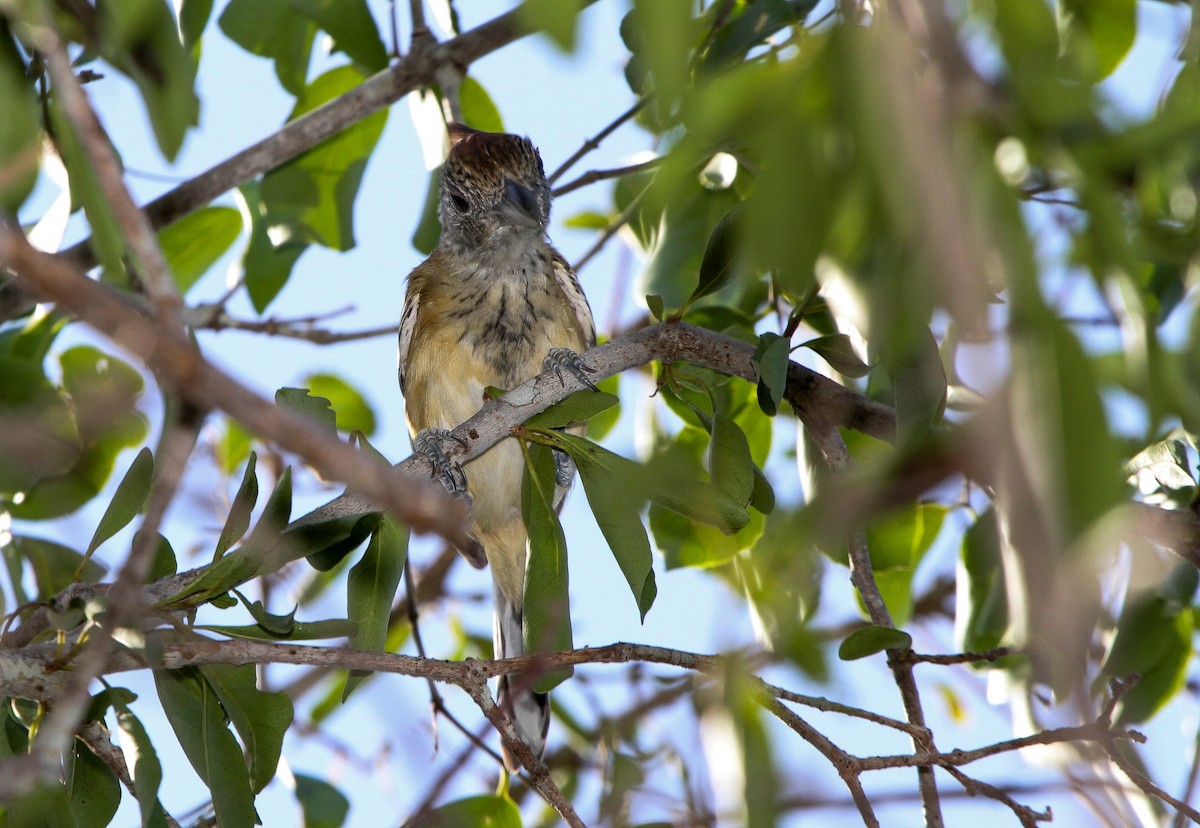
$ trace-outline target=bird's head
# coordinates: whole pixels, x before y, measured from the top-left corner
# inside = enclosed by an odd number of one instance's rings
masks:
[[[450,151],[442,172],[440,211],[443,241],[466,247],[503,243],[506,238],[515,239],[532,235],[538,238],[544,236],[549,219],[550,192],[539,153],[528,138],[510,134],[481,132],[459,124],[449,126]]]

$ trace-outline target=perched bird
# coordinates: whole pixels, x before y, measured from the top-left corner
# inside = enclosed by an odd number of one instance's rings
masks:
[[[528,138],[507,134],[484,133],[454,123],[449,127],[450,151],[441,174],[440,239],[431,256],[410,274],[399,330],[399,377],[414,449],[429,456],[442,480],[452,491],[465,489],[471,503],[471,529],[491,568],[494,591],[494,641],[496,658],[523,655],[522,612],[528,537],[521,513],[521,492],[524,463],[520,446],[505,439],[459,469],[446,461],[442,450],[451,428],[469,418],[483,405],[486,386],[512,389],[554,363],[587,380],[578,354],[596,343],[591,311],[573,270],[547,239],[551,195],[539,153]],[[531,692],[528,678],[513,674],[501,679],[498,700],[536,756],[543,752],[549,714],[547,696]],[[575,471],[565,455],[558,458],[557,501],[561,503]],[[506,748],[505,763],[514,771],[518,764]]]

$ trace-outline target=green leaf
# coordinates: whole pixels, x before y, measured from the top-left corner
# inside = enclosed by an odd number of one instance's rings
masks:
[[[336,416],[337,429],[345,432],[358,431],[369,437],[374,433],[376,426],[376,418],[370,405],[360,392],[339,376],[327,373],[313,373],[301,380],[314,397],[329,399]]]
[[[235,190],[242,215],[243,224],[249,239],[240,261],[241,275],[254,308],[259,314],[265,310],[288,282],[295,264],[308,247],[308,241],[290,234],[281,233],[278,245],[273,241],[268,229],[266,207],[261,198],[259,181],[250,181]]]
[[[577,465],[588,501],[599,526],[631,589],[642,619],[652,605],[657,592],[652,565],[653,560],[648,538],[640,517],[644,496],[632,488],[630,472],[637,474],[637,465],[582,438],[555,431],[537,431],[540,438],[571,455]]]
[[[518,8],[519,24],[526,31],[542,31],[564,52],[572,52],[575,47],[578,14],[584,5],[583,0],[527,0]]]
[[[235,543],[242,538],[249,524],[253,509],[256,504],[259,490],[256,472],[256,454],[250,451],[242,480],[219,538],[214,553],[214,560],[220,558]]]
[[[1120,65],[1132,47],[1137,34],[1137,0],[1059,0],[1060,19],[1065,52],[1072,57],[1085,78],[1092,82],[1097,82],[1107,77]]]
[[[349,620],[339,619],[329,619],[321,621],[309,622],[295,621],[285,635],[276,633],[258,624],[238,626],[207,624],[196,624],[193,628],[207,630],[231,637],[255,640],[273,641],[284,640],[290,641],[331,639],[351,636],[357,631],[357,625]]]
[[[309,418],[315,422],[331,435],[336,435],[336,416],[329,399],[319,396],[311,395],[308,389],[285,387],[276,391],[275,399],[277,404]]]
[[[269,230],[274,233],[344,251],[354,246],[353,209],[360,182],[368,161],[386,122],[387,110],[383,109],[362,119],[298,157],[263,176],[260,190]],[[365,78],[359,70],[346,66],[329,71],[306,86],[298,99],[289,119],[293,120],[360,85]]]
[[[274,60],[276,74],[283,88],[297,97],[302,93],[306,81],[312,47],[317,27],[312,21],[295,13],[291,0],[232,0],[219,18],[218,25],[228,37],[249,53]]]
[[[299,548],[309,550],[304,553],[312,567],[322,572],[329,572],[348,555],[363,544],[377,527],[383,516],[379,511],[355,515],[349,515],[318,523],[309,523],[293,526],[285,532]]]
[[[108,62],[134,81],[143,99],[160,149],[168,159],[175,159],[187,129],[198,121],[200,105],[194,88],[196,64],[181,40],[174,13],[164,0],[140,2],[103,3],[97,7],[100,19],[99,52]]]
[[[482,795],[458,800],[428,811],[404,824],[403,828],[502,828],[522,828],[520,813],[515,804],[506,797],[495,795]]]
[[[252,441],[252,436],[234,420],[225,417],[220,435],[214,448],[218,467],[224,475],[229,476],[249,457]]]
[[[85,558],[89,558],[98,547],[127,525],[141,510],[149,494],[154,475],[154,458],[149,448],[143,447],[131,464],[100,521],[85,553]]]
[[[646,296],[646,303],[649,311],[656,320],[661,321],[664,319],[665,310],[663,296],[656,294],[651,294]]]
[[[583,210],[564,219],[562,223],[564,227],[583,230],[602,231],[609,227],[615,216],[591,210]]]
[[[466,125],[482,131],[500,133],[505,131],[501,115],[496,105],[486,90],[475,78],[468,76],[463,78],[459,89],[460,103],[463,114],[463,120]]]
[[[213,6],[213,0],[180,0],[178,7],[179,24],[180,36],[184,47],[190,51],[194,60],[198,61],[201,39],[210,18]]]
[[[121,798],[120,782],[113,770],[80,740],[76,739],[70,756],[66,764],[66,782],[70,798],[71,807],[77,828],[103,828],[109,824],[116,812]]]
[[[737,226],[741,212],[737,205],[717,221],[709,238],[699,269],[699,280],[697,286],[685,304],[690,304],[700,298],[715,293],[730,283],[737,274],[735,264],[737,249]]]
[[[149,422],[136,406],[143,392],[143,380],[138,372],[116,357],[89,346],[75,346],[59,355],[63,386],[74,410],[79,442],[83,449],[68,470],[61,474],[44,477],[24,491],[24,500],[7,506],[14,518],[35,520],[57,517],[74,511],[98,494],[112,472],[117,455],[127,447],[141,444],[147,435]]]
[[[254,665],[241,665],[209,664],[199,668],[238,733],[250,759],[250,776],[253,792],[258,793],[274,778],[281,751],[283,739],[293,720],[293,706],[289,697],[282,691],[267,693],[257,689]]]
[[[747,524],[736,532],[730,533],[707,523],[701,523],[660,502],[652,502],[649,511],[649,524],[656,545],[664,556],[668,570],[684,567],[711,568],[727,564],[742,551],[753,547],[763,532],[765,521],[762,513],[756,511],[749,514]]]
[[[0,168],[5,172],[0,184],[0,211],[15,216],[37,182],[42,132],[41,120],[35,88],[26,77],[25,65],[8,29],[6,25],[0,31],[0,99],[5,102],[4,118],[0,120]]]
[[[757,375],[757,398],[761,410],[770,417],[778,413],[785,389],[790,358],[790,343],[788,338],[769,332],[761,335],[751,362]]]
[[[961,551],[960,599],[956,607],[956,636],[962,651],[982,652],[1000,645],[1009,623],[1007,587],[1001,554],[999,529],[995,510],[989,509],[978,517],[964,535]]]
[[[442,167],[438,167],[430,173],[426,192],[426,196],[418,223],[411,240],[412,246],[419,252],[426,255],[432,252],[436,246],[440,236],[440,220],[439,216],[440,194],[440,176]]]
[[[348,643],[349,648],[382,653],[386,645],[390,615],[407,556],[408,530],[385,516],[372,534],[363,557],[350,571],[347,583],[347,618],[357,626]],[[348,676],[342,696],[343,702],[368,675],[369,671],[352,670]]]
[[[816,338],[803,343],[800,347],[808,348],[818,354],[835,370],[848,377],[857,378],[864,376],[872,369],[859,358],[852,345],[849,336],[840,333]]]
[[[240,747],[225,723],[226,711],[222,708],[215,690],[198,668],[186,667],[174,670],[155,670],[153,674],[160,702],[186,756],[211,793],[217,821],[224,828],[250,828],[258,822],[249,772]],[[246,666],[253,674],[253,666]]]
[[[162,768],[147,732],[141,722],[124,703],[116,707],[117,721],[121,734],[121,746],[127,765],[131,772],[134,783],[134,789],[141,813],[142,828],[166,824],[163,809],[157,798],[162,778]]]
[[[908,633],[893,628],[873,625],[869,625],[855,630],[842,641],[838,653],[840,659],[844,661],[857,660],[890,649],[911,649],[912,639]]]
[[[888,368],[894,390],[898,434],[901,440],[918,438],[924,435],[941,419],[945,406],[947,391],[947,379],[935,338],[927,328],[915,335],[907,353],[891,354]]]
[[[233,592],[253,618],[258,626],[269,632],[282,637],[290,634],[295,625],[295,613],[299,607],[294,607],[292,611],[285,615],[269,613],[261,600],[256,600],[252,602],[235,589]]]
[[[526,446],[526,467],[522,485],[522,517],[528,532],[529,548],[525,573],[522,622],[525,654],[574,650],[569,602],[567,544],[554,504],[556,488],[557,465],[552,450],[548,446],[533,444]],[[546,693],[573,674],[573,668],[569,666],[540,673],[532,685],[535,692]]]
[[[28,561],[32,569],[40,600],[49,599],[68,587],[73,581],[74,574],[83,568],[80,578],[83,582],[95,583],[105,575],[105,569],[94,561],[88,560],[75,550],[49,540],[14,534],[9,544],[18,556]]]
[[[948,508],[939,504],[920,504],[887,516],[870,525],[867,530],[867,542],[877,583],[884,600],[896,624],[905,625],[912,616],[912,579],[917,567],[938,536]]]
[[[233,208],[208,206],[200,209],[169,225],[159,232],[159,243],[180,293],[185,294],[200,277],[209,270],[232,245],[241,233],[242,221],[239,211]]]
[[[751,500],[755,485],[755,467],[745,434],[734,421],[723,415],[717,414],[713,419],[709,455],[709,465],[712,481],[723,503],[723,511],[733,512],[740,509],[744,513]],[[744,518],[732,523],[736,531],[750,521],[747,513]]]
[[[326,781],[302,774],[295,774],[295,795],[301,806],[303,818],[303,828],[341,828],[345,821],[349,811],[350,801],[335,787]]]
[[[561,428],[575,424],[586,422],[597,415],[619,405],[619,398],[612,394],[590,390],[576,392],[526,421],[525,425],[532,428],[550,429]]]
[[[291,0],[291,4],[296,11],[315,22],[321,29],[329,34],[333,43],[333,51],[343,52],[367,73],[374,73],[386,68],[388,61],[387,51],[365,0]]]

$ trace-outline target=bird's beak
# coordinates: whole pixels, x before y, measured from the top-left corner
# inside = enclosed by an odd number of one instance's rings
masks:
[[[504,197],[496,209],[504,221],[513,226],[531,228],[541,227],[538,204],[536,195],[532,190],[508,179],[505,183]]]

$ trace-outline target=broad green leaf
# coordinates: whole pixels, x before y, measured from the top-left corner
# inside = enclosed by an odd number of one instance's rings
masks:
[[[1110,75],[1123,61],[1133,45],[1137,32],[1137,0],[1058,0],[1064,50],[1074,61],[1086,80],[1096,82]]]
[[[296,158],[266,174],[259,187],[265,208],[269,231],[343,251],[354,247],[353,208],[359,185],[367,163],[386,122],[387,110],[382,110],[359,121]],[[348,66],[331,70],[310,83],[300,95],[289,119],[293,120],[361,84],[365,77],[358,69]]]
[[[572,52],[575,47],[578,14],[584,5],[583,0],[525,0],[518,10],[520,26],[527,31],[543,31],[563,52]]]
[[[385,516],[372,533],[362,558],[350,571],[347,583],[347,618],[357,626],[348,643],[351,648],[381,653],[385,648],[391,610],[407,558],[408,530]],[[356,670],[349,673],[343,693],[343,702],[370,672]]]
[[[484,87],[474,77],[468,76],[463,79],[459,89],[460,103],[463,114],[463,120],[466,125],[478,130],[501,133],[505,131],[501,115],[496,105]]]
[[[166,825],[164,813],[158,798],[162,777],[162,767],[147,732],[141,722],[125,704],[117,707],[117,721],[121,734],[121,748],[134,782],[134,787],[141,814],[141,828],[149,828]]]
[[[214,447],[218,467],[224,475],[231,476],[241,464],[249,456],[252,443],[252,437],[236,420],[225,418],[222,422],[222,429]]]
[[[42,131],[41,121],[35,89],[27,78],[24,63],[6,25],[0,32],[0,100],[5,101],[5,117],[0,120],[0,169],[5,171],[0,183],[0,209],[10,215],[16,215],[18,209],[29,195],[37,181]]]
[[[757,398],[761,410],[770,417],[778,413],[785,389],[790,358],[790,343],[787,338],[768,332],[761,335],[751,361],[757,376]]]
[[[315,373],[307,376],[301,381],[314,397],[328,399],[336,416],[337,429],[344,432],[358,431],[369,437],[375,432],[376,420],[373,410],[364,396],[341,377],[328,373]]]
[[[510,798],[498,795],[482,795],[458,800],[431,810],[405,823],[402,828],[502,828],[522,828],[520,812]]]
[[[838,653],[840,659],[844,661],[857,660],[890,649],[911,649],[912,639],[908,633],[893,628],[871,625],[855,630],[842,641]]]
[[[388,60],[387,50],[365,0],[291,0],[292,6],[302,15],[312,20],[331,37],[334,51],[343,52],[368,74],[378,72],[387,66]]]
[[[658,321],[662,321],[665,317],[665,310],[663,296],[656,294],[650,294],[645,297],[646,301],[647,307],[653,317]]]
[[[744,512],[750,502],[755,486],[755,465],[751,456],[746,436],[738,425],[726,416],[718,414],[713,419],[709,455],[709,468],[714,487],[729,510],[740,509]],[[749,521],[748,512],[742,525]]]
[[[147,577],[147,582],[151,583],[161,578],[176,574],[178,565],[175,553],[168,539],[158,532],[158,546]]]
[[[652,565],[653,559],[645,528],[641,522],[640,513],[645,497],[630,484],[637,479],[629,477],[632,470],[636,475],[637,465],[584,439],[556,431],[538,431],[539,438],[570,454],[576,462],[588,501],[599,526],[631,589],[643,620],[657,593]]]
[[[256,455],[252,450],[248,456],[248,460],[239,489],[230,508],[230,512],[223,527],[214,552],[214,559],[219,559],[235,543],[242,538],[249,524],[253,509],[256,504],[258,496],[258,484],[256,472]]]
[[[917,567],[939,533],[947,511],[946,507],[939,504],[921,504],[888,516],[872,524],[867,530],[867,542],[877,583],[883,598],[896,623],[902,625],[907,623],[912,613],[912,579]]]
[[[181,40],[174,13],[165,0],[139,2],[105,3],[99,5],[100,29],[99,51],[102,57],[134,81],[144,101],[157,142],[164,156],[173,160],[181,147],[187,128],[198,122],[200,105],[194,88],[196,64]]]
[[[522,624],[524,639],[524,650],[527,654],[574,650],[569,601],[568,558],[566,540],[554,506],[557,466],[552,450],[547,446],[532,444],[526,446],[526,467],[522,485],[522,515],[529,537],[529,548],[525,573]],[[546,693],[573,674],[573,667],[566,667],[540,673],[532,685],[535,692]]]
[[[757,688],[752,687],[745,678],[744,667],[732,663],[726,673],[724,691],[726,707],[732,719],[733,730],[739,744],[744,784],[743,797],[745,802],[746,828],[774,828],[778,823],[777,807],[780,785],[772,755],[771,744],[762,709],[756,699]]]
[[[231,207],[208,206],[196,211],[164,228],[159,234],[159,243],[180,293],[185,294],[200,277],[205,274],[232,245],[241,233],[242,221],[239,211]]]
[[[284,534],[298,549],[306,550],[303,554],[314,568],[322,572],[329,572],[348,555],[363,544],[374,531],[384,516],[378,512],[371,512],[359,515],[349,515],[314,524],[302,524],[291,527]]]
[[[565,427],[574,424],[586,422],[597,415],[619,405],[619,398],[612,394],[589,390],[576,392],[526,421],[525,425],[532,428],[548,429]]]
[[[294,607],[292,611],[284,615],[270,613],[261,600],[250,601],[239,591],[234,588],[233,592],[253,618],[258,626],[269,632],[279,636],[288,636],[295,627],[295,613],[299,607]]]
[[[741,212],[736,205],[717,222],[708,241],[699,269],[699,283],[685,304],[690,304],[698,299],[716,292],[731,282],[737,273],[735,263],[737,248],[737,225]]]
[[[293,704],[285,692],[266,693],[257,688],[254,665],[236,665],[212,664],[199,667],[204,678],[215,693],[222,707],[237,731],[250,759],[250,778],[254,792],[258,793],[274,778],[281,751],[283,738],[293,721]]]
[[[888,369],[894,391],[898,434],[901,439],[922,437],[941,419],[945,406],[947,391],[947,380],[936,341],[928,328],[913,336],[907,355],[902,353],[889,355]]]
[[[75,739],[72,751],[66,762],[66,782],[70,797],[71,807],[77,828],[103,828],[107,826],[117,811],[121,797],[120,783],[114,771],[79,739]]]
[[[847,335],[839,333],[820,337],[808,341],[799,346],[810,349],[819,355],[835,370],[848,377],[857,378],[864,376],[872,369],[859,358],[852,345],[850,339]]]
[[[962,568],[957,579],[958,597],[956,604],[955,633],[959,648],[963,651],[981,652],[999,646],[1008,627],[1008,600],[996,513],[990,509],[979,516],[963,537],[960,560]]]
[[[163,710],[187,758],[211,793],[217,820],[223,828],[250,828],[258,822],[249,772],[240,747],[225,723],[226,711],[222,708],[215,691],[198,668],[186,667],[174,670],[155,670],[153,674]]]
[[[68,173],[72,206],[81,205],[92,233],[90,244],[102,269],[102,281],[124,287],[130,284],[125,262],[127,250],[125,240],[112,207],[106,199],[102,188],[70,119],[66,117],[57,96],[51,96],[48,114],[50,129],[56,140],[55,146]]]
[[[1191,605],[1197,582],[1195,569],[1189,564],[1179,564],[1157,589],[1132,590],[1127,596],[1110,649],[1102,667],[1106,675],[1121,678],[1137,672],[1142,678],[1122,699],[1117,714],[1117,721],[1124,726],[1148,720],[1182,688],[1192,654],[1192,640],[1195,627]]]
[[[75,346],[59,355],[63,387],[70,399],[83,452],[65,473],[43,478],[25,490],[23,500],[8,507],[15,519],[45,519],[70,513],[99,493],[112,471],[118,454],[125,448],[141,444],[147,435],[149,422],[136,406],[143,392],[143,380],[138,372],[116,357],[89,346]]]
[[[615,216],[593,210],[583,210],[564,219],[562,223],[565,228],[596,231],[603,231],[611,224]]]
[[[649,511],[649,525],[657,547],[663,554],[668,570],[683,567],[711,568],[727,564],[741,552],[754,546],[764,530],[765,520],[762,513],[757,511],[748,514],[748,521],[738,532],[730,533],[706,523],[702,523],[662,504],[661,500],[651,503]]]
[[[302,828],[341,828],[348,814],[350,805],[349,800],[335,787],[328,782],[314,777],[302,774],[295,774],[295,795],[301,806],[303,818]]]
[[[634,48],[635,55],[643,60],[654,92],[652,106],[661,122],[667,119],[675,102],[683,93],[688,83],[690,55],[695,29],[689,0],[635,0],[629,18],[622,23],[621,32],[628,45]]]
[[[273,641],[285,640],[290,641],[331,639],[352,636],[358,628],[354,622],[341,619],[329,619],[315,622],[295,621],[286,634],[278,634],[258,624],[239,626],[208,624],[196,624],[193,628],[207,630],[231,637],[256,640]]]
[[[426,194],[419,221],[411,239],[411,244],[418,252],[427,255],[433,251],[437,244],[440,236],[439,206],[440,202],[440,182],[441,166],[430,173]]]
[[[149,494],[154,474],[154,460],[150,448],[143,447],[134,459],[121,482],[118,486],[111,501],[99,523],[85,553],[85,557],[89,558],[98,547],[127,525],[141,510]]]
[[[194,60],[198,61],[199,57],[201,39],[212,13],[213,5],[213,0],[179,0],[178,6],[179,28],[181,39],[184,47],[190,51]]]
[[[74,574],[82,568],[81,581],[90,583],[99,581],[105,575],[105,568],[74,550],[52,541],[23,535],[13,534],[9,545],[19,557],[28,561],[31,566],[40,599],[48,599],[65,589],[72,583]]]
[[[729,16],[714,33],[710,43],[704,53],[701,65],[711,71],[718,71],[743,60],[749,51],[769,40],[784,27],[803,22],[808,13],[817,5],[817,0],[749,0],[724,9]],[[706,15],[710,17],[723,7],[709,6]]]
[[[248,52],[274,61],[276,75],[284,89],[297,97],[302,93],[307,77],[312,45],[318,28],[312,21],[295,13],[291,0],[232,0],[219,17],[218,25],[228,37]]]
[[[284,387],[277,390],[275,395],[276,403],[297,413],[310,418],[330,434],[336,435],[336,415],[329,399],[311,394],[308,389]]]
[[[587,433],[594,442],[601,441],[616,425],[620,418],[620,406],[616,405],[591,417],[587,424]],[[620,373],[600,381],[596,384],[602,394],[610,395],[619,399],[620,379]]]
[[[269,232],[266,207],[260,196],[260,185],[258,181],[249,181],[235,191],[248,241],[241,257],[240,264],[247,292],[256,311],[261,314],[285,286],[291,275],[294,265],[310,244],[305,239],[290,233],[276,233],[277,243]]]

